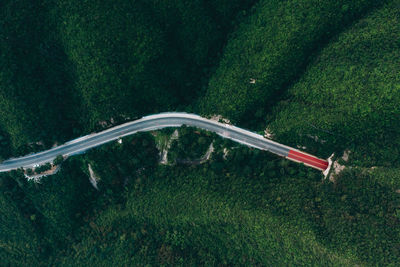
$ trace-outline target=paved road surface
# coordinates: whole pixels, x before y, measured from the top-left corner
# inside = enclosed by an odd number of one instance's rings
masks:
[[[129,122],[98,133],[89,135],[76,139],[57,147],[39,153],[28,155],[23,157],[10,159],[5,161],[0,164],[0,172],[8,171],[20,168],[31,168],[36,165],[51,162],[59,155],[68,156],[79,154],[84,152],[89,149],[134,133],[154,130],[169,127],[178,127],[185,125],[199,128],[214,132],[221,136],[243,144],[252,147],[268,151],[296,162],[300,162],[317,169],[323,171],[328,168],[328,162],[290,147],[272,141],[252,132],[230,125],[203,118],[194,114],[172,112],[147,116],[135,121]]]

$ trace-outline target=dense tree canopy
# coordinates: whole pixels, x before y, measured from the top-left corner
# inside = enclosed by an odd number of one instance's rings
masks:
[[[72,97],[67,90],[71,85],[67,69],[68,61],[54,31],[54,25],[49,18],[47,6],[40,2],[18,0],[16,1],[2,1],[0,11],[0,125],[9,135],[14,148],[17,148],[30,142],[43,141],[49,143],[59,140],[63,140],[65,136],[69,136],[74,123],[72,119],[74,114]]]
[[[0,258],[3,264],[8,266],[37,264],[41,261],[39,259],[40,251],[40,237],[33,224],[34,222],[35,216],[23,197],[24,196],[14,180],[7,176],[2,176],[0,179],[0,226]],[[23,206],[26,209],[22,210]]]
[[[268,127],[278,141],[327,157],[334,151],[339,157],[346,148],[350,150],[350,159],[337,161],[347,166],[341,173],[324,180],[321,172],[256,149],[246,147],[211,133],[188,127],[132,135],[65,160],[61,155],[53,162],[58,167],[56,175],[32,178],[33,169],[0,173],[0,266],[128,266],[132,265],[177,266],[219,265],[268,266],[396,266],[400,257],[400,122],[400,1],[335,0],[135,0],[131,1],[65,0],[6,0],[0,2],[0,161],[16,155],[44,149],[72,138],[151,113],[178,110],[223,115],[234,122],[260,131]],[[208,160],[199,160],[211,145],[214,149]],[[49,163],[35,168],[37,172],[49,169],[53,166]],[[168,154],[168,161],[160,160]]]
[[[76,72],[75,89],[82,99],[82,123],[89,123],[88,128],[92,128],[98,122],[122,115],[133,117],[154,111],[154,108],[166,109],[170,103],[174,103],[169,87],[162,78],[165,65],[158,65],[160,58],[165,52],[164,35],[160,28],[154,20],[144,4],[140,1],[114,1],[100,5],[98,1],[59,1],[56,14],[62,19],[58,22],[66,53],[75,66]]]
[[[239,263],[246,265],[278,265],[283,262],[299,265],[349,265],[354,264],[377,265],[389,265],[396,262],[399,254],[400,214],[398,207],[399,195],[395,191],[399,184],[399,169],[378,169],[374,170],[350,169],[340,175],[334,184],[326,180],[321,182],[321,175],[318,171],[292,163],[264,152],[248,148],[216,138],[215,144],[216,151],[211,160],[203,165],[183,166],[163,166],[154,161],[144,162],[156,147],[149,134],[125,140],[122,144],[116,143],[107,145],[109,150],[95,149],[89,154],[67,161],[59,174],[42,179],[40,184],[25,181],[21,172],[1,176],[3,203],[0,207],[2,214],[1,240],[8,245],[0,253],[10,262],[22,250],[27,263],[38,261],[52,265],[70,266],[74,261],[91,266],[104,264],[125,265],[131,264],[214,265],[222,262],[228,265]],[[87,163],[93,164],[99,184],[99,192],[89,184]],[[222,160],[226,148],[229,152],[226,160]],[[39,234],[41,242],[36,241]]]
[[[249,8],[255,0],[236,0],[231,3],[225,0],[213,1],[202,0],[194,1],[141,1],[114,1],[106,3],[94,0],[80,1],[46,0],[36,1],[19,0],[1,2],[0,37],[0,125],[8,134],[15,153],[23,154],[35,149],[32,144],[44,142],[44,147],[99,128],[102,122],[115,122],[156,112],[185,108],[200,96],[229,32],[233,29],[235,19],[240,12]]]
[[[400,151],[397,144],[400,140],[400,125],[399,121],[400,107],[400,44],[394,40],[400,36],[400,13],[397,0],[362,20],[340,36],[325,49],[321,53],[297,84],[290,88],[287,101],[283,101],[275,110],[275,118],[270,127],[284,140],[290,140],[294,143],[306,143],[310,136],[317,136],[326,142],[325,144],[318,143],[313,146],[320,148],[329,147],[331,151],[335,149],[351,148],[356,161],[370,166],[377,165],[398,165],[400,158]]]
[[[209,114],[222,114],[229,118],[254,127],[256,121],[265,118],[266,113],[286,88],[290,84],[301,75],[311,56],[329,41],[334,35],[374,6],[378,6],[381,1],[350,0],[346,1],[293,0],[287,1],[272,0],[274,1],[259,1],[246,21],[233,33],[226,46],[218,67],[210,80],[206,96],[202,101],[202,112]]]

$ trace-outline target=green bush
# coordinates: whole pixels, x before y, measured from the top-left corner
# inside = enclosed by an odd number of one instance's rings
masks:
[[[212,141],[211,133],[190,127],[182,126],[179,130],[179,135],[178,139],[173,141],[169,150],[168,151],[168,159],[170,163],[180,163],[200,162],[200,159],[204,156],[208,149]]]
[[[64,159],[65,158],[61,155],[59,155],[54,159],[53,164],[54,165],[59,165],[63,163]]]

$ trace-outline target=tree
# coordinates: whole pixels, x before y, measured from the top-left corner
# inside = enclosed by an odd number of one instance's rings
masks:
[[[231,36],[226,45],[218,67],[209,80],[207,92],[201,103],[202,112],[209,114],[221,114],[234,121],[253,127],[258,122],[264,123],[266,114],[270,107],[290,84],[300,76],[314,53],[328,40],[347,25],[368,11],[384,1],[363,0],[328,1],[323,3],[319,0],[291,0],[287,1],[267,0],[260,0],[253,9],[253,13],[245,20]],[[349,8],[343,9],[344,4]]]
[[[61,155],[59,155],[54,159],[53,164],[55,165],[59,165],[63,163],[64,159],[65,158]]]
[[[29,167],[26,171],[27,175],[31,176],[32,175],[34,174],[33,170],[30,168]]]

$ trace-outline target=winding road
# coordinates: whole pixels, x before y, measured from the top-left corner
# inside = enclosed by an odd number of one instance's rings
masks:
[[[308,166],[324,171],[328,168],[328,161],[316,157],[292,148],[267,139],[260,135],[231,125],[204,118],[194,114],[172,112],[152,115],[108,129],[98,133],[92,134],[75,139],[64,144],[46,151],[18,158],[14,158],[4,161],[0,165],[0,172],[4,172],[20,168],[31,168],[35,166],[53,161],[59,155],[66,156],[70,156],[83,153],[90,149],[108,142],[139,132],[150,131],[170,127],[178,127],[185,125],[195,127],[214,132],[221,136],[251,147],[268,151],[293,161],[303,163]]]

